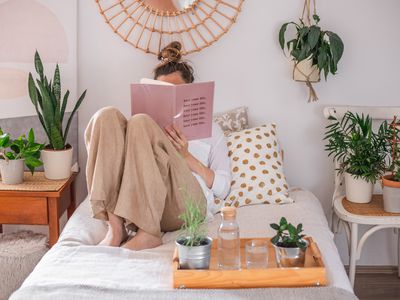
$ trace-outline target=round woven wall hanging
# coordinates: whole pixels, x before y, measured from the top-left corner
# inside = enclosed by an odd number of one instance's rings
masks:
[[[221,36],[227,32],[236,20],[240,11],[244,0],[96,0],[100,11],[107,23],[112,29],[116,33],[126,42],[137,48],[149,53],[157,55],[161,48],[172,41],[179,41],[183,46],[183,54],[188,54],[199,51],[209,46],[218,40]]]

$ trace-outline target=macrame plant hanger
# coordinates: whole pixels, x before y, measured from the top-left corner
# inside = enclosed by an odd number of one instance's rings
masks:
[[[303,69],[298,66],[300,62],[296,61],[294,66],[293,73],[293,78],[297,81],[304,81],[309,90],[308,102],[314,102],[318,100],[318,97],[314,88],[311,83],[319,82],[319,71],[316,66],[310,67],[308,71]],[[311,0],[305,0],[302,14],[301,19],[304,24],[311,27]],[[301,80],[295,78],[295,73],[296,71],[302,75],[305,78]],[[313,12],[316,16],[316,0],[313,0]],[[314,72],[318,72],[318,79],[312,79],[311,77]]]

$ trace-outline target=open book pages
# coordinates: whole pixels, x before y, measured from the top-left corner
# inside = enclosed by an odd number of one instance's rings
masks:
[[[188,140],[207,138],[211,136],[212,132],[212,122],[214,89],[214,82],[195,83],[178,85],[174,85],[165,82],[149,79],[142,79],[140,84],[131,84],[131,108],[132,114],[145,113],[152,117],[162,129],[167,126],[174,125],[181,130]]]

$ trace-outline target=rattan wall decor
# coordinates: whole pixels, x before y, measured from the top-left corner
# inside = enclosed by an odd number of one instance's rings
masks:
[[[183,54],[188,54],[199,51],[209,46],[215,42],[230,29],[235,22],[241,10],[244,0],[95,0],[97,4],[101,14],[112,29],[116,33],[126,42],[139,49],[149,53],[157,55],[160,49],[167,44],[174,40],[181,42],[183,46]]]

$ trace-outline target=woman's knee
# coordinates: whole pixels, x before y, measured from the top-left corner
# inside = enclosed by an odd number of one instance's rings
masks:
[[[93,120],[94,120],[97,122],[108,122],[111,120],[115,119],[119,119],[124,118],[122,114],[118,109],[114,107],[109,106],[107,107],[102,108],[96,112],[93,116]]]
[[[157,124],[155,122],[149,115],[145,114],[135,114],[130,118],[128,122],[128,126],[139,127],[150,128]]]
[[[95,113],[92,117],[85,131],[85,138],[86,142],[89,142],[93,133],[103,130],[107,130],[111,128],[115,130],[119,128],[124,131],[126,127],[126,119],[121,112],[117,109],[113,107],[104,107]]]

